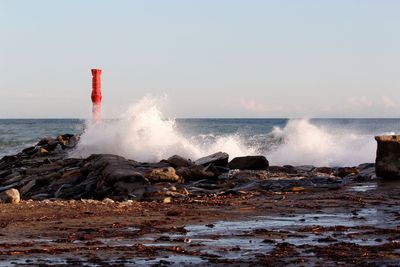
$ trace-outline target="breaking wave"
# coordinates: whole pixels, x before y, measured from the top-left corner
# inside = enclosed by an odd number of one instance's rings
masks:
[[[176,154],[189,158],[194,159],[219,151],[227,152],[232,157],[242,155],[256,154],[256,150],[244,144],[238,135],[229,135],[217,137],[213,143],[195,141],[190,138],[183,135],[177,128],[175,119],[163,119],[162,114],[158,107],[160,99],[156,98],[145,97],[136,104],[132,106],[122,115],[120,119],[105,121],[99,124],[95,124],[91,122],[87,122],[86,129],[82,135],[77,149],[73,154],[85,157],[94,153],[108,153],[115,154],[140,161],[153,162],[164,159]]]
[[[94,153],[108,153],[115,154],[139,161],[154,162],[164,159],[176,154],[195,160],[200,157],[219,151],[227,152],[231,158],[238,156],[263,154],[274,165],[303,165],[308,164],[318,166],[349,166],[367,162],[373,162],[375,158],[376,145],[372,133],[368,134],[341,126],[335,125],[320,125],[306,119],[298,119],[288,120],[285,126],[274,126],[270,132],[262,133],[241,133],[219,134],[212,131],[194,136],[189,136],[179,129],[174,119],[164,119],[159,107],[160,98],[145,97],[136,104],[130,107],[119,119],[111,120],[106,120],[99,124],[94,124],[88,120],[80,142],[73,156],[80,156],[85,157]]]
[[[305,119],[298,119],[294,120],[289,120],[287,124],[284,128],[274,127],[271,133],[276,140],[280,140],[278,145],[270,151],[269,158],[273,164],[284,165],[282,164],[300,165],[309,164],[317,166],[349,166],[356,165],[367,162],[374,162],[376,149],[376,144],[372,134],[365,134],[359,133],[353,129],[347,129],[342,127],[332,126],[318,126]]]

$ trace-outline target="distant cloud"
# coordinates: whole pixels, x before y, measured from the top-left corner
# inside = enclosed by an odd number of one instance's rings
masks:
[[[353,97],[348,97],[347,102],[351,105],[347,107],[347,113],[352,114],[350,113],[357,114],[357,110],[361,111],[363,112],[358,112],[363,115],[368,114],[367,116],[377,116],[374,114],[378,114],[378,116],[387,116],[392,117],[398,114],[397,106],[397,101],[391,97],[385,95],[381,95],[383,96],[378,96],[374,98],[373,97],[369,98],[365,96]],[[369,114],[366,110],[370,110]]]
[[[281,105],[274,105],[261,103],[254,99],[240,98],[239,101],[239,105],[241,109],[253,114],[257,115],[272,116],[281,116],[282,112],[287,112],[288,108]]]
[[[373,106],[374,106],[374,101],[365,96],[360,96],[358,97],[349,97],[347,100],[348,103],[354,107],[361,108],[369,108]]]
[[[240,103],[241,107],[247,111],[258,113],[260,113],[268,111],[268,108],[264,105],[259,103],[253,99],[246,99],[242,98],[241,100],[240,98]]]
[[[387,96],[382,96],[382,101],[384,106],[388,108],[391,108],[396,107],[396,103],[392,100],[394,99],[392,99]]]

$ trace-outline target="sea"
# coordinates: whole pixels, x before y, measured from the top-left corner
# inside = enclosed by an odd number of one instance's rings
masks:
[[[269,161],[271,165],[284,165],[345,166],[355,166],[363,163],[375,161],[376,149],[376,143],[374,136],[384,134],[395,134],[400,132],[400,119],[290,119],[286,118],[268,119],[251,118],[241,119],[206,118],[166,119],[156,106],[139,109],[134,109],[119,118],[113,119],[105,119],[99,123],[95,123],[90,120],[76,119],[0,119],[0,157],[17,153],[25,148],[36,144],[41,138],[49,136],[54,137],[60,134],[69,133],[81,135],[79,146],[70,153],[70,157],[85,157],[94,153],[109,153],[116,154],[135,160],[147,162],[155,162],[177,154],[193,160],[220,151],[227,152],[231,158],[238,156],[253,155],[264,155]]]

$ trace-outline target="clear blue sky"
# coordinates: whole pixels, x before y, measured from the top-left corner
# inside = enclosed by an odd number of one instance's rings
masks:
[[[0,118],[39,117],[89,117],[91,112],[90,91],[90,67],[103,68],[103,112],[110,117],[115,116],[145,95],[167,95],[166,115],[174,117],[400,117],[400,1],[380,0],[284,1],[232,1],[187,1],[88,1],[41,1],[0,0]]]

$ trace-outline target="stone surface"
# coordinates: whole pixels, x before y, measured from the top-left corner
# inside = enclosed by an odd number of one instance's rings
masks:
[[[177,169],[177,174],[184,178],[185,181],[195,181],[205,179],[215,179],[216,175],[215,173],[209,170],[209,168],[197,165],[193,166],[187,167],[184,167]]]
[[[176,155],[156,163],[145,163],[123,158],[117,155],[103,154],[92,155],[87,158],[68,158],[68,150],[73,148],[79,141],[79,136],[68,135],[60,135],[56,138],[45,138],[39,141],[37,145],[28,148],[17,154],[4,157],[0,159],[0,193],[13,188],[18,190],[20,195],[24,199],[44,200],[53,199],[86,199],[101,200],[108,198],[115,201],[140,200],[163,202],[165,198],[170,199],[174,204],[182,199],[200,196],[205,197],[220,195],[240,195],[255,192],[264,194],[268,191],[277,192],[294,192],[298,193],[311,190],[335,190],[351,182],[358,182],[369,181],[376,178],[374,164],[366,163],[356,167],[328,168],[316,168],[312,166],[271,166],[266,170],[268,162],[263,156],[242,157],[233,159],[227,169],[228,154],[221,152],[199,159],[194,163],[182,157]],[[384,142],[396,143],[385,151],[390,154],[381,159],[390,165],[398,161],[398,144],[396,138],[391,137]]]
[[[84,175],[87,173],[87,177],[82,184],[84,191],[82,196],[88,198],[93,197],[97,199],[104,199],[105,197],[109,197],[113,199],[124,200],[130,198],[141,199],[145,189],[145,187],[148,183],[144,177],[144,175],[136,169],[138,163],[131,161],[119,156],[107,154],[91,155],[86,161],[87,161],[82,171]]]
[[[182,178],[180,176],[176,174],[175,169],[171,167],[166,167],[168,168],[156,168],[145,174],[145,178],[152,183],[161,182],[182,182]]]
[[[206,165],[212,164],[216,166],[226,167],[228,166],[228,162],[229,156],[227,153],[223,152],[219,152],[215,153],[205,157],[203,157],[195,161],[196,166],[197,165],[199,165],[208,166]]]
[[[375,139],[377,142],[377,150],[375,166],[376,172],[376,176],[389,179],[400,179],[400,135],[385,135],[383,136],[376,136]]]
[[[5,203],[10,203],[15,204],[20,202],[20,195],[18,190],[13,188],[12,188],[0,193],[0,202]]]
[[[178,155],[174,155],[167,159],[167,162],[173,166],[174,167],[187,167],[193,165],[193,162],[189,161],[189,160],[182,157]]]
[[[357,168],[353,167],[340,167],[342,168],[337,168],[336,173],[335,171],[336,176],[340,177],[344,177],[350,175],[354,175],[359,173],[359,170]]]
[[[251,170],[264,170],[268,169],[269,165],[269,163],[267,159],[263,156],[247,156],[243,157],[237,157],[231,160],[228,165],[230,169]]]

